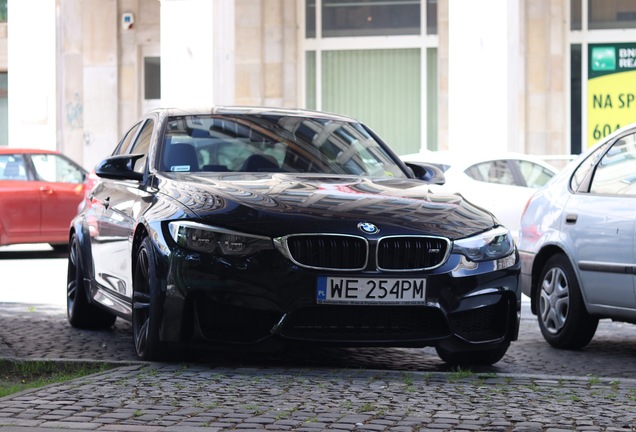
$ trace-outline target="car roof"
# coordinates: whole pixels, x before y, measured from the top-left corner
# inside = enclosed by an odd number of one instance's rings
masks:
[[[0,154],[60,154],[60,152],[55,150],[45,149],[22,148],[12,147],[0,147]]]
[[[346,116],[333,113],[314,111],[305,109],[252,106],[212,106],[208,107],[174,107],[156,108],[149,113],[157,113],[170,116],[189,115],[204,115],[208,114],[223,115],[253,115],[257,116],[268,115],[290,116],[303,117],[320,118],[329,120],[352,121],[357,122],[356,119]]]

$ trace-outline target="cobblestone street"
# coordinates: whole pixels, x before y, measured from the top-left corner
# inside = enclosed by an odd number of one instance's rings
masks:
[[[77,330],[67,323],[64,299],[65,258],[48,252],[3,252],[0,267],[5,277],[0,296],[13,299],[0,304],[0,358],[112,362],[115,368],[100,374],[0,398],[0,429],[9,432],[68,430],[80,431],[161,432],[222,431],[234,430],[307,431],[331,430],[352,431],[636,431],[636,326],[602,320],[593,341],[582,351],[564,351],[551,348],[543,339],[527,302],[523,302],[520,336],[501,361],[490,367],[454,370],[443,363],[433,349],[336,349],[291,349],[275,354],[201,353],[191,359],[168,363],[145,363],[135,360],[130,324],[120,320],[108,331]],[[45,304],[37,303],[39,298],[53,299]],[[38,272],[26,273],[27,268],[39,268]]]
[[[4,303],[0,307],[2,323],[0,353],[3,357],[96,360],[119,362],[120,366],[108,372],[0,399],[0,427],[6,430],[25,431],[33,428],[114,431],[201,431],[249,430],[308,431],[326,430],[388,431],[458,430],[535,431],[581,430],[594,431],[636,431],[636,341],[633,337],[633,326],[602,321],[596,337],[586,349],[578,352],[553,350],[543,341],[534,318],[524,309],[520,340],[514,343],[502,361],[493,366],[468,371],[449,369],[431,349],[292,349],[276,354],[200,354],[193,361],[170,363],[140,363],[134,359],[130,326],[119,320],[111,331],[88,331],[74,329],[67,324],[63,307]]]

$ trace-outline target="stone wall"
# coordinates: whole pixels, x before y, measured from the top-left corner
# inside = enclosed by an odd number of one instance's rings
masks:
[[[569,75],[567,62],[568,36],[566,2],[559,0],[521,0],[520,20],[517,24],[520,28],[519,83],[517,100],[519,117],[517,121],[518,135],[521,145],[509,146],[528,153],[544,155],[569,153],[569,122],[568,117],[569,95],[566,79]],[[448,150],[448,0],[438,0],[438,72],[439,86],[438,107],[439,111],[438,128],[438,149]]]
[[[297,8],[303,4],[294,0],[237,0],[235,8],[236,18],[235,49],[236,87],[235,100],[237,105],[259,106],[257,105],[294,107],[299,105],[298,76],[299,51],[297,47],[299,38],[297,20]]]
[[[8,23],[4,22],[0,24],[0,72],[6,72],[8,63],[7,54],[7,24]]]
[[[569,93],[566,79],[569,75],[567,62],[569,46],[568,42],[567,11],[568,2],[557,0],[528,0],[521,2],[525,7],[526,44],[524,89],[525,97],[525,152],[536,154],[569,154],[569,136],[570,128],[568,120]]]

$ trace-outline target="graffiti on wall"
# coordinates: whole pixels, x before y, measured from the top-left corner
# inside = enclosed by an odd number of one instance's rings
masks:
[[[75,93],[73,101],[67,103],[65,108],[66,114],[66,120],[67,126],[73,129],[83,129],[83,106],[82,99],[79,93]]]

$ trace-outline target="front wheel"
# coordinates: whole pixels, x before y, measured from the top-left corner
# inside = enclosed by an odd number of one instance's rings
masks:
[[[90,303],[88,297],[84,279],[84,268],[81,255],[81,250],[79,242],[75,234],[71,238],[68,258],[67,279],[67,318],[70,324],[74,327],[88,329],[98,329],[111,327],[116,320],[116,316]]]
[[[551,345],[557,348],[570,349],[580,349],[589,343],[593,337],[597,328],[599,320],[588,313],[584,303],[579,284],[571,264],[566,256],[562,254],[558,254],[551,257],[544,266],[538,281],[539,285],[536,290],[535,297],[538,313],[538,320],[540,328],[545,340]]]
[[[443,361],[452,365],[463,366],[490,365],[495,364],[503,358],[509,348],[510,342],[507,341],[494,348],[482,350],[466,351],[450,351],[436,346],[436,352]]]
[[[132,318],[133,338],[136,354],[141,360],[160,360],[164,355],[164,350],[159,338],[159,324],[161,317],[161,297],[156,268],[156,257],[153,245],[149,238],[145,238],[138,249],[133,282],[133,305]]]

